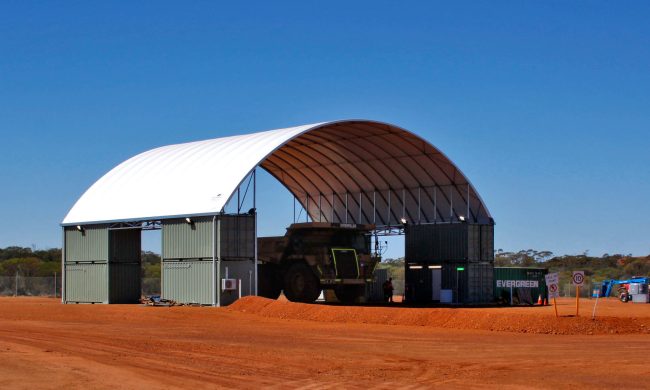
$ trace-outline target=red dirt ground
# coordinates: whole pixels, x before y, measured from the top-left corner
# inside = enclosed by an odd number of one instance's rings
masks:
[[[596,322],[589,319],[594,301],[582,300],[581,317],[555,318],[551,307],[493,308],[436,308],[356,307],[298,304],[247,297],[229,308],[147,307],[136,305],[62,305],[52,298],[0,298],[0,388],[64,388],[68,389],[107,388],[257,388],[261,387],[294,388],[342,388],[498,387],[519,388],[620,387],[647,388],[650,369],[648,365],[650,305],[624,304],[613,300],[600,300]],[[558,308],[563,315],[574,314],[573,301],[562,300]]]

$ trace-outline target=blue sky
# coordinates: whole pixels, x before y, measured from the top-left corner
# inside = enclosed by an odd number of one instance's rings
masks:
[[[0,4],[0,212],[0,246],[21,245],[40,248],[60,246],[60,221],[84,190],[115,165],[137,153],[161,145],[343,118],[367,118],[393,123],[418,133],[445,152],[468,176],[482,196],[496,220],[496,247],[507,250],[546,249],[559,254],[650,253],[650,2],[494,2],[393,2],[176,2],[36,2],[4,0]],[[291,197],[269,178],[260,177],[260,233],[279,233],[291,219]],[[393,240],[387,256],[403,254],[400,240]],[[147,238],[147,246],[155,250],[156,240]]]

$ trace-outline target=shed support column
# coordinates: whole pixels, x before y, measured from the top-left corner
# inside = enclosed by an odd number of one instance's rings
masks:
[[[434,201],[434,223],[438,222],[437,221],[437,213],[438,215],[437,206],[437,188],[434,184],[434,197],[433,195]]]
[[[216,216],[213,216],[212,227],[212,265],[211,269],[212,279],[212,306],[216,306],[216,300],[217,302],[216,293],[216,278],[217,280],[216,273]]]
[[[213,232],[212,236],[213,242],[212,274],[213,300],[213,306],[220,307],[220,300],[221,296],[219,283],[221,279],[221,248],[220,244],[221,222],[221,218],[215,215],[213,218]]]
[[[418,225],[421,221],[421,187],[418,187]]]
[[[65,226],[62,229],[62,244],[61,267],[62,268],[61,275],[62,280],[61,287],[61,302],[65,304],[66,302],[66,278],[65,274],[66,252],[66,247]]]
[[[389,187],[388,194],[388,198],[387,206],[388,204],[387,217],[387,224],[390,228],[391,216],[391,191]]]
[[[450,197],[450,223],[453,222],[453,187],[454,186],[450,185],[450,189],[449,193]]]
[[[256,207],[256,168],[253,171],[253,203],[255,223],[254,230],[255,228],[254,237],[254,295],[257,296],[258,294],[258,246],[257,239],[258,235],[257,226],[258,228],[257,215],[258,215]],[[251,293],[249,288],[249,294]]]
[[[467,208],[466,213],[467,211],[466,218],[466,219],[469,223],[470,213],[470,186],[468,182],[467,187],[467,197],[466,195]]]
[[[372,223],[375,224],[376,224],[376,190],[374,190],[373,193],[373,218]]]
[[[406,199],[406,195],[405,188],[403,188],[402,193],[402,218],[406,218],[406,213],[405,215],[406,209],[406,203],[405,205]]]
[[[360,192],[359,195],[359,214],[358,221],[357,223],[361,224],[362,218],[362,192]]]

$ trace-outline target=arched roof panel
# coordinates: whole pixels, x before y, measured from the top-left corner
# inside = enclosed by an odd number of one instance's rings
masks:
[[[425,140],[397,126],[366,120],[350,120],[314,124],[244,135],[159,147],[130,158],[107,173],[89,188],[75,204],[63,221],[63,225],[158,219],[186,216],[212,215],[220,212],[239,185],[256,166],[262,167],[289,189],[308,211],[313,220],[356,223],[396,224],[400,217],[419,222],[449,221],[462,215],[479,222],[491,221],[490,215],[477,192],[456,166],[436,148]]]

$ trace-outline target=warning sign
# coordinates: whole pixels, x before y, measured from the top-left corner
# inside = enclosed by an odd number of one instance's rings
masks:
[[[550,274],[545,275],[546,283],[548,290],[549,298],[555,298],[559,297],[559,277],[558,273],[550,273]]]
[[[572,275],[572,284],[576,286],[582,286],[584,283],[585,278],[584,271],[574,271]]]

